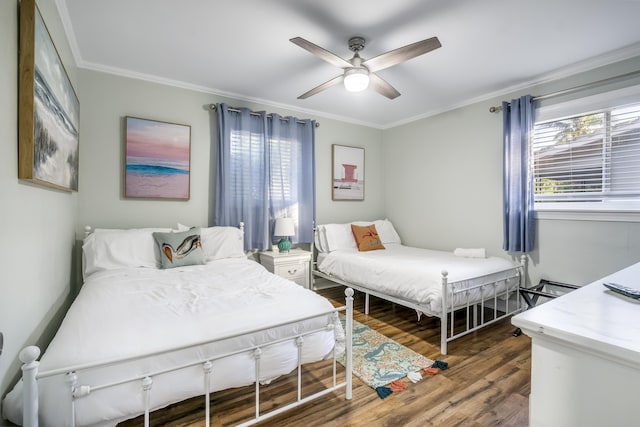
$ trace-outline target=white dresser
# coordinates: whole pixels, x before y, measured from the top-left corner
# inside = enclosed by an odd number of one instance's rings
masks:
[[[293,249],[288,252],[280,252],[280,253],[269,251],[260,252],[260,263],[264,266],[271,272],[275,274],[293,281],[308,289],[310,288],[310,274],[311,252],[298,249]]]
[[[628,287],[640,289],[640,262],[590,284],[513,317],[511,322],[532,338],[531,393],[529,403],[531,427],[548,426],[575,427],[611,427],[640,426],[640,302],[614,293],[603,287],[602,282],[615,282]]]

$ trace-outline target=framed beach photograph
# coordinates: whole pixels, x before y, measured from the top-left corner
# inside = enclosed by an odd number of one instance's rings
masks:
[[[125,198],[142,198],[165,199],[188,200],[190,196],[190,135],[191,127],[186,125],[126,116],[125,180]]]
[[[22,0],[20,4],[19,63],[18,151],[18,178],[42,185],[68,191],[78,191],[79,149],[79,101],[59,55],[34,0]]]
[[[364,156],[364,148],[345,146],[332,144],[332,200],[364,200],[365,171]]]

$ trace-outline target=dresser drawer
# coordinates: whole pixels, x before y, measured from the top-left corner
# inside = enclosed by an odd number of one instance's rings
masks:
[[[294,281],[302,285],[306,285],[306,278],[308,275],[308,264],[304,263],[295,263],[297,264],[281,265],[275,265],[275,274],[287,279]],[[302,282],[300,281],[302,278]]]

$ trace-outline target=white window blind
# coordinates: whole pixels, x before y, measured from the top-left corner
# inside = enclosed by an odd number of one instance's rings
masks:
[[[300,142],[285,140],[271,140],[269,144],[271,149],[270,182],[270,190],[271,197],[276,197],[282,200],[290,201],[294,199],[294,195],[297,195],[297,179],[293,179],[298,176],[295,169],[297,159],[294,159],[294,148]]]
[[[609,107],[600,110],[568,117],[536,123],[531,148],[531,164],[534,180],[535,203],[560,202],[597,202],[604,203],[611,202],[640,201],[640,103],[630,105]]]
[[[264,197],[264,193],[251,184],[253,182],[261,182],[266,173],[264,161],[264,146],[262,134],[232,130],[231,133],[230,157],[231,161],[231,166],[228,171],[231,178],[231,189],[234,194],[251,195],[251,199],[259,203]]]
[[[269,198],[283,201],[288,207],[286,211],[276,213],[281,216],[297,217],[298,213],[297,205],[299,189],[299,169],[302,161],[300,153],[301,141],[282,139],[270,139],[265,148],[263,135],[256,133],[231,130],[231,139],[230,152],[231,166],[228,172],[230,176],[231,189],[234,194],[250,195],[251,200],[258,204],[263,202],[265,188],[255,185],[267,178]],[[270,166],[265,163],[265,150],[269,150]]]

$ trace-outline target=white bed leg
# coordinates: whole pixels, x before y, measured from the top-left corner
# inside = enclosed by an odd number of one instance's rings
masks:
[[[473,317],[474,315],[473,324],[474,328],[477,328],[478,326],[478,304],[474,304],[473,307]]]
[[[76,371],[69,371],[65,377],[65,381],[68,386],[69,390],[69,395],[71,399],[70,408],[71,426],[76,427],[76,418],[75,403],[77,388],[78,381],[78,377]]]
[[[149,415],[150,409],[150,393],[152,386],[153,380],[147,376],[142,380],[142,385],[144,396],[145,413],[144,414],[144,426],[149,427],[150,425]]]
[[[353,299],[354,291],[350,288],[345,289],[346,303],[346,318],[345,327],[346,341],[345,346],[346,358],[345,356],[346,364],[346,370],[345,374],[346,378],[346,400],[352,400],[352,348],[353,340],[352,342],[353,320]]]
[[[258,418],[260,415],[260,395],[259,391],[260,385],[260,360],[262,352],[261,348],[257,348],[253,351],[255,362],[255,418]]]
[[[297,368],[297,400],[301,402],[302,396],[302,391],[301,393],[302,383],[302,348],[304,341],[304,337],[300,336],[296,338],[298,365]]]
[[[211,380],[210,375],[212,371],[212,364],[210,361],[206,361],[203,365],[204,376],[205,396],[205,427],[210,427],[210,386]]]
[[[442,269],[442,302],[441,325],[441,354],[446,356],[447,352],[447,338],[448,316],[447,307],[448,309],[448,271]]]
[[[367,293],[365,293],[365,315],[368,315],[369,313],[369,299],[370,295]]]
[[[40,356],[40,349],[35,346],[30,346],[25,348],[20,352],[19,357],[20,361],[23,362],[22,370],[23,390],[23,423],[24,427],[38,427],[38,388],[36,379],[39,363],[36,359]]]

